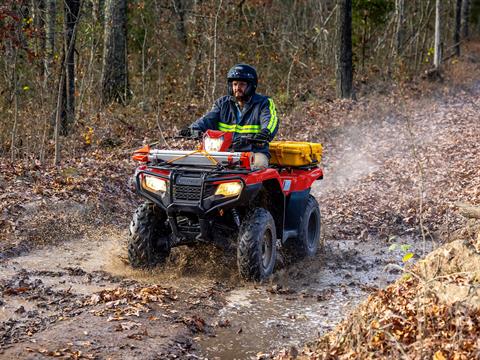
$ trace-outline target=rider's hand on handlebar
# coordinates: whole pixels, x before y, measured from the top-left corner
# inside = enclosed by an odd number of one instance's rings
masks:
[[[192,129],[189,127],[180,130],[179,135],[181,137],[196,139],[200,139],[203,134],[203,132],[199,130],[193,129]]]
[[[266,142],[269,142],[270,138],[270,133],[268,129],[264,129],[260,131],[262,132],[257,133],[254,137],[254,141],[255,140]]]
[[[192,135],[192,131],[190,127],[186,127],[188,128],[185,128],[181,130],[180,129],[179,136],[184,137],[191,137]]]
[[[232,148],[235,150],[239,150],[244,147],[250,144],[248,143],[249,138],[244,136],[242,136],[235,139],[232,144]]]
[[[232,144],[232,148],[236,150],[241,149],[247,146],[252,145],[256,146],[257,147],[263,147],[268,144],[268,140],[265,140],[260,138],[244,136],[241,136],[236,139]]]

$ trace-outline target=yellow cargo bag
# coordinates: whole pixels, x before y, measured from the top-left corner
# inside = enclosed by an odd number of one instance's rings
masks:
[[[275,165],[296,167],[317,164],[321,161],[323,146],[318,143],[287,141],[272,141],[270,144],[270,151],[271,155],[270,164]]]

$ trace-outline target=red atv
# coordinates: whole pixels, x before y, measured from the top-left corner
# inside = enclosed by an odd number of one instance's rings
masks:
[[[228,152],[232,144],[232,133],[209,130],[203,136],[202,148],[194,151],[166,150],[151,149],[147,146],[134,152],[133,159],[142,163],[135,172],[136,191],[147,200],[135,211],[130,227],[128,243],[128,255],[132,267],[150,268],[166,261],[172,247],[200,242],[205,242],[236,247],[238,270],[243,278],[251,280],[262,280],[272,274],[276,261],[277,247],[281,247],[297,258],[315,256],[319,245],[321,219],[318,203],[310,193],[311,184],[316,180],[323,178],[323,173],[316,160],[301,165],[287,166],[280,161],[271,161],[269,168],[260,170],[252,168],[253,152]],[[255,140],[243,138],[246,142]],[[274,142],[270,146],[271,153]]]

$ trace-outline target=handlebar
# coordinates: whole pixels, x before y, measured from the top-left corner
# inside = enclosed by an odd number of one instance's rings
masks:
[[[262,147],[268,145],[268,141],[264,140],[251,138],[246,136],[242,136],[232,144],[235,146],[236,144],[237,146],[254,145],[260,147]]]
[[[179,134],[175,136],[172,137],[175,139],[185,139],[194,140],[198,140],[202,139],[203,135],[203,132],[199,130],[190,129],[190,135],[187,136]]]

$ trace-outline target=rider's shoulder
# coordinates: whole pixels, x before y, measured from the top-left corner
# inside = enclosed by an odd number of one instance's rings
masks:
[[[252,100],[254,103],[258,103],[262,104],[268,102],[270,98],[271,97],[261,94],[257,93],[253,96]]]

